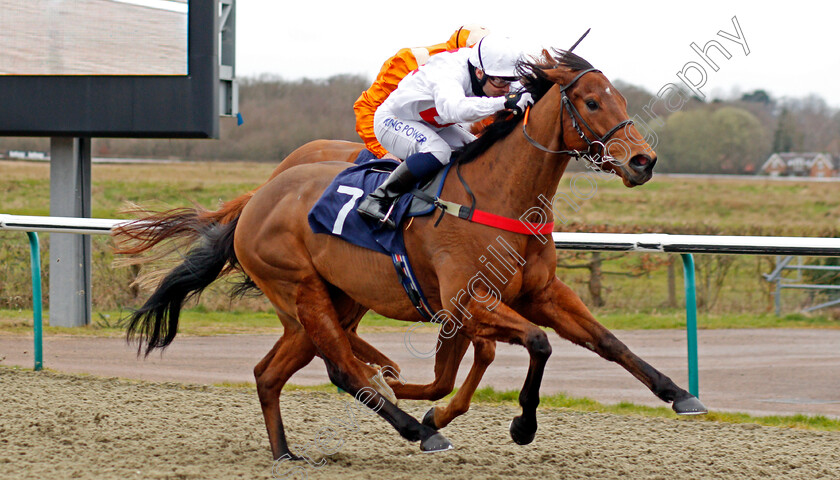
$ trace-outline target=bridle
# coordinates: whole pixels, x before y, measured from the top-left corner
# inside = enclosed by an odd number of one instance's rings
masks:
[[[522,125],[522,130],[525,137],[533,146],[546,153],[570,155],[578,160],[582,157],[586,157],[598,166],[613,159],[606,150],[606,144],[613,135],[619,130],[635,122],[629,119],[620,122],[604,134],[600,136],[591,128],[571,101],[566,91],[572,86],[584,75],[591,72],[601,72],[593,67],[579,72],[567,85],[560,87],[561,97],[561,110],[560,115],[562,132],[563,109],[568,109],[572,125],[583,140],[587,143],[588,147],[585,151],[571,149],[567,150],[552,150],[542,145],[531,137],[526,130],[530,106],[526,110]],[[581,127],[581,123],[596,139],[591,141]],[[600,153],[594,151],[596,146],[600,147]]]

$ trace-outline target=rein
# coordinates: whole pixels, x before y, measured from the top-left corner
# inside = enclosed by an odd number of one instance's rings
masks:
[[[601,154],[594,153],[599,158],[603,159],[600,163],[611,160],[606,150],[606,144],[613,135],[619,130],[635,122],[629,119],[620,122],[600,137],[588,124],[569,98],[566,90],[576,83],[584,74],[601,71],[594,68],[590,68],[580,72],[566,85],[561,87],[561,108],[560,117],[562,122],[563,113],[564,109],[568,109],[572,125],[580,136],[587,144],[588,148],[584,151],[574,149],[562,150],[551,150],[539,143],[528,134],[526,129],[531,106],[526,108],[522,125],[522,132],[526,139],[535,147],[544,152],[552,154],[563,154],[572,156],[577,160],[585,156],[593,159],[592,150],[596,145],[600,146]],[[580,123],[594,136],[596,140],[590,140],[581,128]]]

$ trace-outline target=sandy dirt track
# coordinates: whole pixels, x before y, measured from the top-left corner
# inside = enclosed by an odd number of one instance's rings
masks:
[[[252,391],[121,380],[0,368],[0,479],[121,479],[132,478],[173,479],[284,478],[340,479],[506,479],[510,478],[579,479],[840,479],[840,434],[754,426],[622,416],[544,409],[539,410],[540,429],[535,442],[525,447],[513,444],[506,431],[509,420],[519,412],[514,407],[479,405],[444,430],[457,449],[433,455],[421,454],[417,445],[401,439],[382,419],[356,409],[348,395],[295,392],[284,394],[281,400],[290,440],[299,452],[308,451],[314,465],[306,463],[272,465],[259,409]],[[319,431],[328,426],[334,427],[334,437],[323,447],[334,454],[325,456],[312,446]],[[430,404],[424,402],[402,402],[407,411],[419,418]],[[348,421],[348,410],[354,412],[355,428],[333,422]]]

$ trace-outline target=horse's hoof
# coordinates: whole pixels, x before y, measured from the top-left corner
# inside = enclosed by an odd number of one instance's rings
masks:
[[[519,445],[525,445],[529,444],[534,440],[537,427],[536,422],[531,426],[522,416],[517,416],[512,420],[509,428],[512,440]]]
[[[431,428],[435,430],[439,430],[435,423],[434,419],[435,411],[435,407],[432,407],[424,416],[422,420],[422,424]]]
[[[305,460],[305,458],[300,456],[295,455],[290,452],[289,452],[282,455],[274,460],[275,463],[281,463],[288,460],[291,461],[300,461]]]
[[[420,448],[423,453],[432,453],[449,450],[454,448],[450,441],[441,434],[442,433],[436,433],[421,442]]]
[[[673,402],[672,408],[678,415],[698,415],[707,414],[708,410],[699,400],[699,399],[693,396],[689,396],[689,397]]]

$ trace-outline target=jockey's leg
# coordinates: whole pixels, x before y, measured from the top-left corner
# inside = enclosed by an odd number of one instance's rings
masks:
[[[417,179],[410,170],[406,162],[402,162],[396,168],[376,190],[368,195],[361,201],[357,210],[362,215],[381,222],[386,228],[395,229],[396,225],[390,215],[392,206],[401,195],[407,192],[417,183]]]
[[[395,229],[396,225],[390,215],[390,210],[398,198],[416,185],[433,177],[448,161],[451,154],[451,148],[447,142],[437,134],[436,130],[425,123],[401,119],[380,108],[375,115],[374,128],[378,140],[387,150],[400,158],[405,159],[376,190],[361,201],[357,210],[362,215],[382,222],[386,228]]]

